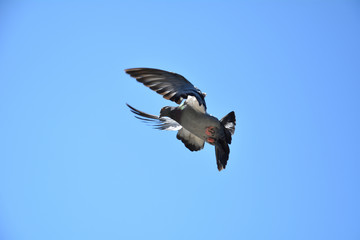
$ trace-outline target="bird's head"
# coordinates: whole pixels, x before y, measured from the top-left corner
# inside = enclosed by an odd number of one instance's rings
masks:
[[[160,112],[160,117],[171,117],[171,112],[173,111],[175,107],[166,106],[162,108]]]

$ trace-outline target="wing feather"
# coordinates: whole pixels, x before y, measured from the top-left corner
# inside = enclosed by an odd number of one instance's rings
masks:
[[[188,96],[194,96],[197,100],[200,106],[203,105],[206,110],[205,93],[203,93],[186,79],[182,76],[176,73],[166,71],[157,69],[149,68],[132,68],[130,69],[126,69],[125,72],[136,79],[138,82],[142,83],[146,86],[160,94],[165,98],[180,104],[183,100],[188,98]]]
[[[126,104],[130,109],[131,112],[134,113],[136,118],[152,125],[157,129],[162,130],[168,130],[175,131],[179,130],[183,127],[175,121],[170,118],[166,117],[160,117],[143,112],[133,107],[128,104]]]

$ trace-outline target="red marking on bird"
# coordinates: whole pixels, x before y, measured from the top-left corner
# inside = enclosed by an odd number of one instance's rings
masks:
[[[215,132],[214,127],[207,127],[205,130],[205,134],[209,136],[213,136]]]

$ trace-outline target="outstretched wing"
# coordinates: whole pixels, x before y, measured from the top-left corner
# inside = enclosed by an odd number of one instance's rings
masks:
[[[143,112],[133,107],[128,104],[126,104],[130,109],[132,113],[134,113],[136,118],[137,118],[143,121],[152,125],[157,129],[162,130],[170,130],[175,131],[179,130],[183,127],[175,121],[170,118],[166,117],[160,117]]]
[[[205,96],[206,94],[202,92],[182,76],[178,74],[162,70],[149,68],[132,68],[130,69],[126,69],[125,72],[136,79],[137,81],[142,83],[146,86],[160,94],[166,99],[173,101],[179,104],[190,95],[195,97],[200,105],[203,105],[206,110]]]

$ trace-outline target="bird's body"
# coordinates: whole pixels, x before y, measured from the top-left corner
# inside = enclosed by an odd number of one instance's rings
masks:
[[[194,151],[202,150],[205,142],[215,146],[215,150],[218,169],[219,171],[225,168],[230,151],[228,146],[231,142],[231,135],[234,133],[236,121],[234,112],[231,112],[219,121],[216,117],[207,114],[206,109],[205,99],[206,94],[202,92],[180,75],[162,70],[147,68],[136,68],[124,70],[129,74],[134,77],[140,82],[162,95],[167,99],[174,101],[181,105],[174,107],[165,107],[161,109],[159,117],[154,115],[147,114],[128,105],[132,112],[136,114],[136,117],[142,120],[155,123],[156,128],[163,130],[178,130],[177,138],[182,141],[189,150]]]
[[[206,141],[211,138],[215,139],[215,137],[223,138],[225,135],[224,130],[221,125],[220,121],[215,117],[205,113],[199,111],[191,105],[186,104],[182,107],[178,107],[174,109],[174,116],[168,116],[180,124],[184,128],[193,134],[207,142],[213,144],[212,140]],[[181,114],[177,114],[177,112],[181,112]],[[182,117],[177,117],[177,115],[180,116]]]

